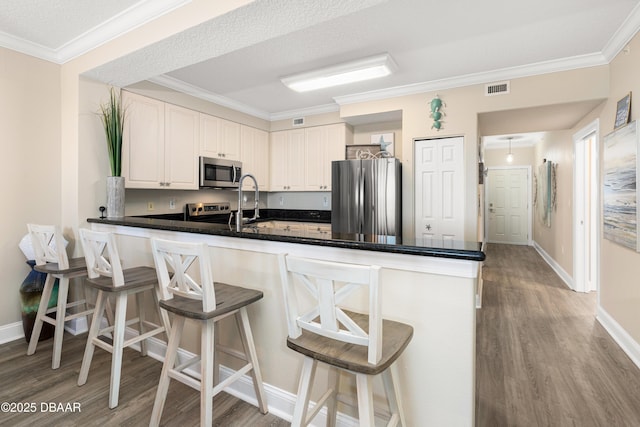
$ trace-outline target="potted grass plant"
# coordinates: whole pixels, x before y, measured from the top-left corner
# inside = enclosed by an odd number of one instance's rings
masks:
[[[122,142],[124,125],[125,111],[122,106],[120,97],[115,88],[110,88],[109,100],[101,105],[99,114],[104,128],[108,151],[109,161],[111,176],[107,177],[107,218],[118,218],[124,216],[124,198],[125,194],[124,183],[124,177],[121,176],[122,160]]]

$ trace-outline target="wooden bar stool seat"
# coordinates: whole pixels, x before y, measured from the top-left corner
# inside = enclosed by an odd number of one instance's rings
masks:
[[[88,327],[94,307],[86,301],[83,285],[77,289],[78,297],[75,301],[68,301],[70,279],[86,276],[87,271],[84,257],[69,259],[66,252],[64,239],[60,230],[57,226],[28,224],[28,229],[34,250],[36,265],[34,269],[39,272],[47,274],[28,348],[27,355],[31,355],[35,353],[44,321],[55,326],[52,362],[52,369],[57,369],[60,365],[65,322],[77,318],[86,317]],[[48,308],[49,303],[56,279],[58,279],[58,294],[56,306]],[[78,306],[83,310],[68,314],[67,310]],[[48,315],[55,312],[55,318]]]
[[[380,267],[329,262],[281,254],[279,259],[288,329],[287,347],[305,356],[299,382],[298,397],[294,410],[292,426],[296,427],[309,425],[323,407],[327,405],[327,425],[336,425],[338,403],[357,406],[360,426],[375,426],[375,415],[384,414],[389,426],[406,426],[398,384],[396,362],[413,337],[413,326],[381,318],[381,298],[379,289]],[[313,407],[309,408],[310,397],[318,361],[329,365],[329,389],[324,393]],[[357,397],[355,401],[340,390],[340,372],[352,374],[355,378]],[[379,375],[382,379],[388,408],[374,408],[373,381]],[[344,307],[346,300],[353,304],[363,295],[367,296],[367,313],[358,313]]]
[[[142,266],[122,269],[114,234],[81,229],[80,236],[86,259],[88,276],[86,283],[97,290],[96,306],[89,333],[78,380],[78,386],[86,384],[95,346],[112,353],[110,385],[109,408],[114,408],[118,405],[123,349],[139,343],[143,357],[147,355],[146,339],[169,330],[169,321],[166,312],[159,309],[159,294],[156,271],[151,267]],[[143,301],[144,291],[151,294],[161,325],[146,320]],[[128,295],[135,295],[137,312],[137,317],[126,320]],[[102,327],[103,316],[112,316],[109,304],[110,295],[115,299],[115,315],[110,326]],[[127,326],[138,325],[137,335],[125,341],[125,331]]]
[[[214,282],[207,246],[203,243],[189,243],[152,239],[152,248],[162,295],[160,307],[174,314],[173,322],[167,350],[152,412],[150,426],[158,426],[165,404],[170,380],[174,379],[200,391],[200,422],[202,426],[211,426],[213,422],[213,397],[246,374],[251,376],[260,412],[267,413],[267,405],[256,351],[246,307],[264,297],[261,291]],[[201,354],[176,366],[177,354],[186,319],[192,319],[201,323]],[[217,322],[229,316],[234,316],[244,352],[221,345],[218,339]],[[245,365],[223,381],[219,381],[219,363],[216,356],[217,352],[222,352],[244,361]],[[200,362],[200,379],[196,378],[186,370]],[[200,277],[198,281],[192,277]]]

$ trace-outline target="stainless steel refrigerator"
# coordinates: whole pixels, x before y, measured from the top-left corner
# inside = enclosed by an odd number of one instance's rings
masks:
[[[340,160],[332,162],[332,211],[331,215],[332,233],[337,238],[343,235],[362,241],[401,243],[402,224],[401,203],[401,162],[395,158],[381,158],[377,159]]]

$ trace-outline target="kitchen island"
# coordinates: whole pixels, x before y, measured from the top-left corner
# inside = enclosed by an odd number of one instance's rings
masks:
[[[439,247],[408,239],[400,242],[381,236],[356,236],[309,233],[304,228],[293,232],[266,227],[250,226],[238,232],[228,225],[154,218],[125,217],[118,219],[89,219],[90,228],[115,232],[120,242],[121,256],[127,265],[153,265],[149,241],[153,237],[187,241],[204,241],[210,246],[215,280],[262,290],[265,296],[250,312],[260,363],[267,390],[270,412],[289,420],[292,411],[302,359],[286,347],[286,327],[277,260],[278,253],[286,253],[326,260],[380,265],[382,268],[383,316],[414,326],[414,337],[399,362],[400,380],[408,426],[431,425],[474,426],[475,384],[475,312],[481,266],[484,256],[480,243],[455,242]],[[237,389],[237,394],[249,401],[253,399],[251,387]],[[364,303],[363,294],[348,303],[356,309]],[[221,332],[225,338],[233,335],[234,328],[230,325]],[[195,351],[189,341],[182,346],[187,351]],[[233,371],[233,364],[223,359],[222,364]],[[317,379],[320,388],[324,378],[321,371]],[[320,417],[316,425],[323,424]]]

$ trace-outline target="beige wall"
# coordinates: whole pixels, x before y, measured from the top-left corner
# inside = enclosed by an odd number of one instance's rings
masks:
[[[532,171],[537,177],[539,166],[543,164],[543,159],[553,162],[556,166],[556,185],[557,191],[556,204],[551,213],[551,226],[547,227],[541,220],[534,209],[533,216],[533,227],[534,241],[548,254],[553,258],[556,262],[570,277],[573,273],[573,146],[572,131],[558,131],[554,132],[547,132],[542,140],[535,145],[535,159]]]
[[[413,213],[414,209],[413,184],[413,139],[422,137],[433,138],[453,136],[465,136],[464,157],[465,173],[465,240],[475,241],[478,237],[478,178],[477,173],[478,151],[479,132],[478,113],[515,109],[588,100],[602,99],[608,97],[608,67],[602,66],[511,80],[511,94],[503,96],[484,97],[484,85],[476,85],[453,89],[443,90],[437,93],[445,104],[444,110],[445,114],[442,131],[431,129],[429,103],[437,94],[432,92],[363,103],[345,105],[341,107],[341,116],[346,117],[402,110],[402,140],[397,142],[396,152],[402,153],[399,157],[403,165],[403,235],[414,235]]]
[[[0,230],[2,241],[0,248],[0,269],[3,273],[0,288],[3,296],[0,300],[0,326],[20,321],[20,306],[19,287],[29,270],[18,244],[27,231],[26,224],[30,222],[48,224],[60,223],[61,206],[60,95],[60,66],[0,47],[0,128],[2,132],[1,142],[3,155],[3,165],[0,169],[0,180],[3,184],[2,196],[3,212]]]
[[[640,344],[640,286],[638,278],[640,274],[640,254],[601,237],[600,242],[601,265],[600,286],[600,306],[635,340],[636,346]],[[640,36],[636,35],[630,44],[628,53],[623,51],[610,63],[611,82],[611,93],[608,101],[603,108],[600,117],[600,171],[602,171],[603,147],[603,137],[613,130],[616,102],[629,92],[640,95]],[[640,106],[637,96],[632,97],[631,120],[637,120]]]
[[[485,149],[483,158],[485,167],[498,167],[521,166],[533,166],[535,158],[534,147],[530,146],[528,147],[512,147],[512,152],[514,159],[512,163],[508,163],[506,160],[506,156],[508,152],[508,148]]]

